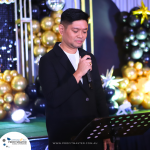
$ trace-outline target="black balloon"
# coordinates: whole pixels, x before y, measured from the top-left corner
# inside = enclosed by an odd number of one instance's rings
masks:
[[[149,28],[150,28],[150,16],[148,16],[148,19],[145,19],[143,25],[144,23],[144,27]]]
[[[133,46],[137,46],[139,43],[139,42],[135,37],[135,39],[131,41],[131,45]]]
[[[143,51],[140,47],[136,46],[137,47],[132,47],[131,56],[133,59],[140,59],[142,57],[143,53]]]
[[[146,41],[146,45],[150,48],[150,36],[148,36]]]
[[[136,15],[130,15],[129,18],[129,20],[128,20],[131,27],[136,27],[140,26],[140,17]]]
[[[37,111],[38,112],[44,114],[45,114],[45,102],[46,102],[44,98],[39,98],[41,97],[37,98],[35,102],[34,103],[35,108]]]
[[[119,19],[121,23],[126,23],[128,18],[128,12],[124,12],[126,11],[122,12],[121,11]]]
[[[28,111],[32,113],[29,117],[33,117],[37,115],[37,112],[35,108],[34,102],[31,103],[23,110]]]
[[[111,115],[115,114],[118,110],[119,107],[117,102],[113,101],[109,102],[111,103],[107,103],[108,108],[109,112],[109,115]]]
[[[50,16],[50,12],[52,11],[48,10],[50,9],[45,8],[41,9],[41,15],[42,17],[49,16]]]
[[[123,49],[128,50],[129,50],[130,46],[131,45],[127,42],[123,42]]]
[[[147,35],[150,36],[150,29],[147,30]]]
[[[110,101],[112,96],[114,95],[115,91],[115,90],[109,87],[105,87],[104,90],[107,102]]]
[[[141,48],[145,48],[146,47],[146,43],[145,40],[139,40],[139,47]]]
[[[35,83],[37,87],[41,85],[40,84],[39,76],[37,76],[35,80]]]
[[[34,19],[38,19],[40,14],[40,10],[38,6],[36,5],[32,5],[32,18]]]
[[[135,38],[135,37],[134,33],[129,33],[128,36],[130,40],[134,40]]]
[[[122,31],[123,31],[124,34],[134,33],[134,29],[128,26],[124,26]]]
[[[29,98],[34,100],[35,99],[37,98],[37,89],[35,83],[31,83],[29,84],[28,84],[25,90],[25,91],[29,97]]]
[[[149,47],[147,46],[144,48],[143,49],[144,52],[148,52],[149,51]]]
[[[125,36],[123,39],[123,42],[129,42],[130,41],[130,37],[129,36]]]
[[[41,0],[38,4],[41,9],[43,9],[47,8],[45,1],[46,0]]]
[[[138,29],[137,30],[135,34],[137,39],[140,40],[145,40],[147,37],[147,31],[142,27],[141,27]]]
[[[133,61],[133,59],[130,54],[125,54],[124,60],[127,62],[129,61]]]
[[[148,64],[150,60],[150,54],[148,53],[144,53],[141,58],[141,60],[144,64]]]

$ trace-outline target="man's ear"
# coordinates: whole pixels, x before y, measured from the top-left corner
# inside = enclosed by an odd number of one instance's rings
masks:
[[[59,32],[62,36],[63,35],[64,29],[64,25],[60,24],[59,25]]]

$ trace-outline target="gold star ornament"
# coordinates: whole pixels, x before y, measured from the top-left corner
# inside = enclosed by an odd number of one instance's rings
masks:
[[[141,23],[142,25],[145,19],[145,17],[148,21],[148,16],[146,15],[150,15],[150,10],[149,12],[148,7],[146,7],[143,1],[143,0],[141,1],[141,5],[140,9],[133,11],[133,15],[137,15],[142,14]]]

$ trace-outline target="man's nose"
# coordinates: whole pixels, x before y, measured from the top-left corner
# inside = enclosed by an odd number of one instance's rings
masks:
[[[82,38],[83,36],[83,34],[81,30],[78,34],[78,37]]]

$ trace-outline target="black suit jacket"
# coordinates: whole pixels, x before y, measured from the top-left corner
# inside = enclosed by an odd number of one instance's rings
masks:
[[[67,56],[59,46],[57,42],[53,49],[42,57],[39,64],[39,76],[44,96],[46,100],[46,123],[49,139],[49,146],[54,142],[70,141],[71,137],[77,135],[86,125],[96,117],[101,117],[108,116],[108,110],[106,105],[105,98],[103,91],[100,77],[95,57],[91,54],[80,48],[79,49],[79,54],[82,58],[85,55],[90,55],[92,60],[92,69],[91,73],[93,81],[93,91],[89,88],[88,84],[87,75],[83,76],[83,84],[80,82],[77,84],[76,80],[73,75],[75,71]]]

